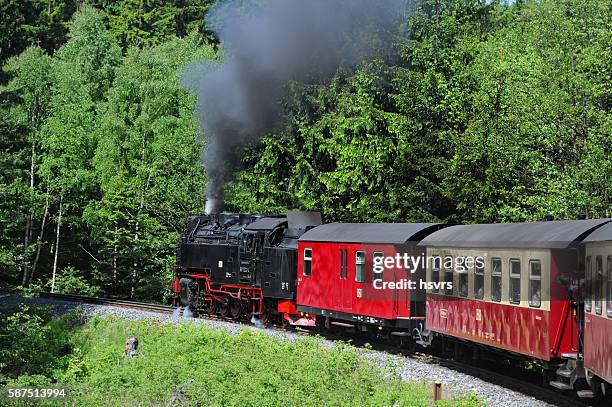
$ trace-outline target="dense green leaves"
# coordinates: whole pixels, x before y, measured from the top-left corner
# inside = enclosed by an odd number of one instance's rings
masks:
[[[215,58],[213,48],[203,44],[196,34],[183,39],[173,38],[157,48],[131,49],[124,58],[105,25],[103,14],[91,7],[82,7],[73,19],[67,41],[52,58],[38,48],[32,48],[10,61],[4,68],[12,80],[1,89],[6,101],[6,138],[1,139],[8,155],[2,156],[1,191],[3,195],[0,217],[5,232],[0,237],[0,262],[12,284],[42,280],[40,284],[62,290],[75,285],[64,283],[66,270],[70,271],[70,281],[85,280],[74,287],[99,287],[112,294],[160,298],[165,291],[174,259],[174,247],[185,216],[200,210],[203,204],[204,177],[199,160],[200,143],[193,115],[194,98],[180,86],[181,72],[190,61]],[[11,141],[10,132],[20,137]]]
[[[115,291],[136,286],[150,296],[158,295],[165,288],[159,285],[160,270],[170,270],[173,262],[173,249],[182,225],[182,219],[191,213],[200,211],[203,203],[204,178],[199,163],[199,145],[197,141],[197,127],[193,117],[194,98],[180,87],[180,75],[187,63],[197,59],[212,59],[215,55],[210,47],[200,45],[194,35],[182,40],[176,39],[156,48],[141,50],[134,49],[127,55],[104,104],[100,132],[101,136],[93,161],[94,168],[98,178],[102,199],[90,202],[86,209],[85,218],[92,231],[91,242],[105,259],[95,266],[103,281],[111,282]]]
[[[340,70],[326,83],[288,83],[282,105],[283,121],[257,143],[242,148],[242,168],[227,189],[228,210],[283,213],[286,209],[320,210],[326,221],[394,221],[487,222],[574,218],[582,211],[590,218],[611,216],[612,159],[610,7],[604,0],[500,2],[420,0],[407,17],[401,33],[391,44],[380,44],[376,59],[365,61],[353,73]],[[55,273],[58,289],[102,290],[114,294],[160,299],[172,271],[175,244],[184,216],[202,210],[205,179],[198,154],[203,141],[193,115],[194,96],[181,87],[179,77],[190,62],[222,58],[202,18],[213,2],[182,1],[164,2],[121,0],[91,1],[80,7],[66,3],[9,2],[4,6],[20,23],[2,22],[3,83],[0,93],[0,269],[11,285],[32,282],[47,286]]]
[[[231,188],[230,202],[235,209],[277,210],[296,207],[322,210],[327,219],[361,221],[402,221],[431,220],[461,222],[487,222],[574,218],[582,211],[590,217],[610,216],[612,130],[610,126],[610,11],[603,1],[557,2],[531,2],[508,6],[468,1],[430,1],[421,1],[409,19],[405,37],[395,43],[399,60],[366,63],[351,76],[341,75],[325,86],[293,86],[286,101],[287,119],[286,126],[265,138],[254,154],[245,155],[245,169]]]

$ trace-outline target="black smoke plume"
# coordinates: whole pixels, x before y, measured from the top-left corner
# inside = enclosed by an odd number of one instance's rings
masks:
[[[207,22],[213,29],[222,46],[221,63],[197,63],[188,69],[183,79],[184,85],[197,93],[197,114],[201,129],[208,138],[202,157],[207,177],[207,213],[221,211],[223,204],[223,191],[238,165],[241,147],[273,129],[279,118],[279,102],[289,81],[322,82],[340,69],[350,70],[365,59],[380,54],[382,50],[388,48],[406,10],[406,2],[400,0],[276,0],[244,1],[233,0],[220,2],[207,16]]]

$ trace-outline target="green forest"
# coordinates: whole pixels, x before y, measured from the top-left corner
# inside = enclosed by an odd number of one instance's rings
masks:
[[[325,221],[471,223],[607,217],[612,216],[612,117],[610,113],[612,77],[612,4],[604,0],[477,1],[473,0],[416,0],[386,52],[348,72],[339,70],[325,83],[289,83],[281,103],[283,120],[275,129],[240,151],[241,167],[226,190],[226,210],[282,214],[286,209],[319,210]],[[0,54],[0,272],[3,287],[53,288],[57,292],[112,295],[149,300],[163,300],[171,277],[176,243],[186,216],[203,212],[206,178],[200,155],[207,142],[195,118],[196,95],[181,85],[182,75],[192,62],[222,60],[223,47],[204,17],[215,1],[89,0],[6,0],[1,3]]]

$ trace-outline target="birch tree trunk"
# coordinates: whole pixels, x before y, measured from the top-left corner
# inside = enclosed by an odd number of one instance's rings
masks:
[[[115,220],[114,234],[113,251],[112,259],[113,271],[113,288],[116,293],[117,287],[117,257],[118,247],[117,243],[118,229],[117,221]]]
[[[62,214],[63,194],[60,197],[60,202],[59,207],[57,224],[56,231],[56,235],[55,248],[52,278],[51,293],[54,292],[56,276],[57,268],[57,264],[59,248],[60,231],[61,225]]]
[[[29,275],[29,268],[27,263],[27,259],[28,247],[30,243],[32,235],[32,230],[33,216],[34,216],[32,199],[30,196],[30,212],[27,219],[25,231],[24,242],[24,258],[22,263],[23,275],[22,281],[22,285],[27,283],[31,278]],[[31,146],[31,158],[29,176],[30,174],[30,192],[33,196],[34,191],[35,175],[34,177],[35,165],[36,147],[36,143],[33,138]]]
[[[41,244],[44,232],[44,229],[46,225],[46,220],[48,215],[49,203],[49,191],[47,187],[47,193],[44,212],[41,224],[41,227],[39,235],[37,239],[37,250],[35,258],[32,267],[31,271],[29,274],[28,280],[23,282],[22,285],[29,284],[32,280],[35,274],[38,262],[40,258],[41,248]]]

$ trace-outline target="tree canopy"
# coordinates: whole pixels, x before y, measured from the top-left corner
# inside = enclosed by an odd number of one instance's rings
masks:
[[[581,211],[590,218],[612,216],[610,199],[612,186],[611,53],[610,6],[604,0],[499,2],[420,0],[402,22],[401,35],[381,47],[385,50],[350,73],[340,69],[325,83],[288,82],[279,126],[240,152],[241,167],[227,188],[227,210],[247,212],[281,213],[288,209],[321,210],[326,221],[385,222],[436,221],[466,223],[576,218]],[[201,164],[201,150],[206,141],[195,120],[195,95],[181,86],[182,74],[192,61],[218,61],[224,54],[204,17],[213,2],[108,0],[40,2],[5,1],[0,36],[0,270],[7,284],[48,286],[54,275],[59,289],[122,295],[140,298],[161,298],[171,273],[175,246],[185,216],[203,211],[206,177]]]

